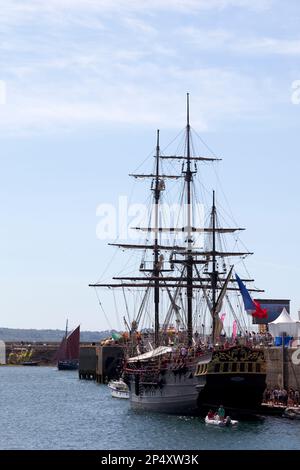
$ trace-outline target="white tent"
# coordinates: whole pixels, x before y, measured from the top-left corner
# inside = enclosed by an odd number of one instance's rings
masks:
[[[284,308],[280,316],[273,322],[269,324],[269,331],[273,337],[279,337],[286,333],[286,335],[295,338],[300,338],[300,322],[293,320],[285,308]]]

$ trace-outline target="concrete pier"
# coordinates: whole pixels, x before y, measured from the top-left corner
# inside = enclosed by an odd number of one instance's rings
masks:
[[[122,363],[124,355],[123,348],[117,345],[99,346],[93,345],[95,346],[85,346],[80,348],[79,369],[79,378],[87,380],[95,380],[99,383],[104,383],[110,380],[119,378],[122,371]]]
[[[287,389],[291,388],[300,390],[300,364],[297,365],[294,360],[294,356],[297,355],[297,349],[293,348],[272,347],[266,349],[267,368],[267,387],[273,389],[278,387]],[[300,358],[300,349],[299,351],[299,360]]]
[[[86,380],[96,380],[96,376],[97,358],[96,351],[97,349],[95,345],[90,346],[80,346],[79,367],[79,378]]]
[[[98,383],[105,383],[110,380],[119,378],[122,371],[122,364],[124,355],[124,351],[122,347],[118,346],[101,346],[97,348],[97,358],[96,379]]]

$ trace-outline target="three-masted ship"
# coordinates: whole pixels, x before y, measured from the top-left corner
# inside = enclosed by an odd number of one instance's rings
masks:
[[[215,192],[211,196],[212,203],[207,225],[195,226],[194,206],[196,191],[197,164],[215,162],[218,158],[197,156],[193,152],[190,121],[189,98],[187,94],[187,119],[182,155],[162,155],[160,147],[160,138],[158,130],[154,171],[149,174],[133,174],[135,178],[149,178],[152,182],[153,204],[148,227],[135,227],[142,233],[146,233],[146,240],[139,244],[113,243],[122,249],[141,250],[151,258],[147,265],[143,256],[139,276],[116,276],[113,283],[90,284],[95,288],[126,289],[144,291],[138,312],[130,324],[126,321],[129,330],[123,376],[129,387],[131,406],[136,409],[181,414],[195,414],[201,409],[220,405],[243,410],[255,410],[260,406],[265,388],[266,372],[264,352],[260,346],[251,344],[242,332],[246,330],[238,316],[243,310],[236,311],[236,307],[230,299],[231,294],[238,294],[239,290],[234,273],[234,259],[243,259],[252,253],[245,251],[227,250],[223,238],[228,234],[237,232],[243,229],[222,226],[219,221]],[[163,227],[161,214],[162,196],[168,182],[183,181],[181,200],[184,213],[184,225]],[[227,337],[223,334],[224,328],[222,310],[225,303],[238,326],[239,336]],[[140,327],[142,312],[146,307],[147,315],[154,319],[154,328],[142,331]],[[162,164],[166,161],[180,161],[182,171],[169,173],[162,170]],[[203,303],[208,314],[199,326],[197,322]],[[173,234],[172,243],[162,243],[162,234]],[[195,241],[200,234],[204,237],[203,247]],[[249,291],[261,291],[250,287]],[[164,260],[167,252],[169,261]],[[243,282],[253,282],[250,278]]]

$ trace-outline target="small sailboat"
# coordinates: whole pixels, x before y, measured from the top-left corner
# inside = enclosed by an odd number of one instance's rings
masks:
[[[61,343],[57,353],[57,364],[58,370],[77,370],[79,366],[79,355],[80,333],[80,325],[70,333],[68,333],[68,320],[67,322],[65,335]]]

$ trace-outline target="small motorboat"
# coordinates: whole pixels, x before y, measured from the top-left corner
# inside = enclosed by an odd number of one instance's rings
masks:
[[[111,391],[112,398],[129,399],[129,389],[126,383],[121,379],[117,381],[116,380],[108,382],[108,386]]]
[[[212,425],[222,427],[227,427],[234,426],[238,425],[238,421],[233,420],[229,417],[228,417],[223,420],[219,419],[220,418],[216,416],[215,418],[211,419],[207,416],[205,419],[205,423],[208,425]]]

